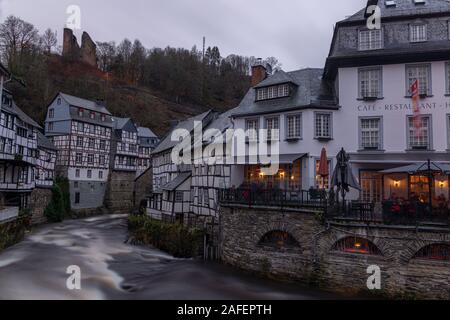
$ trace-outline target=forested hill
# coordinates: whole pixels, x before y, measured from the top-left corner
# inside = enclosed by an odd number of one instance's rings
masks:
[[[133,118],[142,126],[147,126],[160,135],[165,134],[172,121],[181,120],[209,109],[222,111],[235,107],[245,94],[250,85],[250,67],[255,58],[233,55],[222,57],[217,47],[207,48],[204,53],[195,47],[191,49],[161,48],[148,49],[143,47],[139,40],[132,42],[126,39],[117,45],[113,42],[97,42],[98,68],[62,56],[55,32],[49,29],[41,33],[30,24],[18,18],[10,16],[0,26],[1,61],[11,70],[15,77],[24,81],[25,87],[14,81],[7,86],[13,93],[17,104],[26,112],[40,123],[44,120],[47,106],[59,91],[89,99],[98,99],[105,100],[109,109],[114,115]],[[276,67],[278,63],[275,58],[268,59]],[[20,43],[10,39],[21,39]]]

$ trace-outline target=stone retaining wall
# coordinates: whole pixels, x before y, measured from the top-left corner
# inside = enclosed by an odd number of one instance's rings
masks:
[[[34,225],[44,223],[48,221],[44,214],[45,210],[51,201],[52,197],[52,190],[48,188],[35,188],[31,194],[30,200],[31,220],[31,224]]]
[[[112,171],[110,173],[105,196],[105,207],[110,214],[119,213],[129,213],[133,210],[134,202],[134,193],[135,177],[136,173],[132,172]]]
[[[222,261],[238,268],[280,280],[295,281],[316,285],[323,288],[348,293],[367,292],[367,268],[371,265],[380,266],[382,274],[382,290],[375,293],[393,297],[430,298],[450,299],[449,281],[450,277],[450,262],[413,259],[415,254],[422,248],[430,244],[450,242],[450,229],[425,228],[419,229],[412,227],[358,225],[354,223],[324,223],[318,213],[281,210],[276,208],[256,208],[252,209],[236,206],[221,206],[221,233],[220,248]],[[333,250],[334,245],[340,240],[350,236],[368,239],[381,251],[380,255],[353,254]],[[259,244],[264,235],[275,230],[289,233],[297,241],[298,246],[281,249],[275,246],[264,246]]]

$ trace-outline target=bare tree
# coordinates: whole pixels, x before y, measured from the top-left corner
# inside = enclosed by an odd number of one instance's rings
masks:
[[[19,68],[21,60],[23,59],[26,54],[34,53],[38,49],[39,43],[39,37],[37,29],[31,24],[13,16],[9,16],[4,23],[0,25],[0,46],[3,58],[9,68],[13,72]]]
[[[57,44],[57,33],[55,30],[54,32],[49,28],[48,28],[41,37],[41,41],[44,51],[48,54],[50,54],[51,53],[53,48],[56,48]]]

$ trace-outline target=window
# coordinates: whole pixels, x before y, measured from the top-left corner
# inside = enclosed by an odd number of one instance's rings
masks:
[[[88,157],[88,163],[89,165],[93,165],[94,163],[94,154],[89,154]]]
[[[92,170],[87,170],[87,178],[90,179],[92,178]]]
[[[332,114],[328,113],[316,113],[315,116],[315,138],[320,139],[331,139],[332,135],[331,118]]]
[[[359,77],[359,99],[376,99],[382,97],[382,68],[368,68],[366,69],[360,69],[358,73]]]
[[[279,127],[279,119],[278,117],[274,117],[272,118],[266,118],[267,142],[268,141],[278,141],[279,139],[279,132],[280,128]]]
[[[446,63],[446,94],[450,95],[450,63]]]
[[[75,194],[75,204],[80,204],[80,194],[81,193],[77,192]]]
[[[75,174],[76,178],[80,178],[80,169],[76,169],[76,170]]]
[[[183,191],[176,191],[175,196],[175,202],[183,202],[184,198],[184,194]]]
[[[92,112],[90,114],[90,119],[95,119],[95,114],[96,113]]]
[[[54,109],[49,109],[49,118],[54,118]]]
[[[299,139],[301,138],[302,124],[302,119],[301,114],[296,114],[298,115],[288,115],[286,118],[286,124],[287,128],[286,131],[287,135],[287,139]]]
[[[48,125],[48,129],[49,131],[53,131],[54,127],[54,123],[53,122],[49,122]]]
[[[89,133],[91,134],[95,134],[95,126],[92,124],[90,124],[89,127]]]
[[[422,64],[418,65],[410,65],[406,66],[406,70],[407,82],[406,80],[407,88],[407,95],[410,96],[412,95],[411,91],[411,87],[415,80],[417,79],[419,83],[419,94],[423,96],[430,95],[432,91],[431,88],[431,66],[428,64]]]
[[[99,158],[99,164],[100,166],[104,166],[106,162],[105,160],[105,156],[104,155],[100,155]]]
[[[368,171],[363,171],[360,173],[361,187],[361,200],[368,203],[381,203],[383,199],[383,175],[376,172]]]
[[[83,145],[83,137],[77,137],[76,145],[77,147],[81,147],[82,149]]]
[[[288,84],[281,84],[283,85],[278,85],[262,88],[260,88],[256,89],[256,101],[257,101],[280,98],[284,97],[288,97],[290,94],[290,85]]]
[[[106,150],[106,141],[104,140],[100,140],[100,142],[99,146],[100,150]]]
[[[421,115],[419,119],[415,120],[414,117],[410,116],[408,118],[408,148],[412,150],[427,150],[431,149],[431,121],[430,116],[425,116]]]
[[[58,98],[57,101],[57,105],[61,105],[61,98]]]
[[[361,118],[360,121],[360,148],[364,150],[377,150],[381,148],[381,118]]]
[[[378,30],[364,30],[359,32],[359,50],[363,51],[364,50],[374,50],[383,48],[382,30],[376,29]]]
[[[252,119],[250,120],[246,120],[246,127],[248,139],[251,141],[257,141],[258,139],[259,121],[259,119]]]
[[[83,156],[83,154],[81,153],[76,153],[76,164],[82,164]]]
[[[433,244],[425,247],[420,250],[414,257],[415,259],[428,260],[446,261],[450,261],[450,245],[448,244]]]
[[[93,148],[95,148],[95,139],[91,138],[89,138],[88,147],[92,149]]]
[[[79,188],[79,183],[80,182],[76,181],[74,183],[74,188]]]
[[[101,116],[101,121],[104,122],[106,121],[106,117],[103,113]]]
[[[427,25],[425,24],[420,24],[418,25],[410,25],[410,42],[422,42],[427,41]]]
[[[84,127],[83,123],[79,122],[77,122],[77,131],[81,133],[84,133]]]
[[[370,241],[366,239],[355,237],[348,237],[339,241],[334,245],[333,250],[342,252],[359,254],[376,255],[382,255],[380,250]]]
[[[79,117],[83,117],[84,111],[82,108],[78,108],[78,115]]]
[[[103,172],[101,169],[98,174],[98,178],[101,179],[103,179]]]

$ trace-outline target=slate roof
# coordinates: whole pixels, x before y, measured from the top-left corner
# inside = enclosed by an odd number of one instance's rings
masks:
[[[143,127],[138,127],[138,137],[151,138],[158,138],[149,128]]]
[[[42,148],[52,150],[57,150],[53,143],[47,138],[39,131],[38,130],[37,137],[37,142],[38,148]]]
[[[253,88],[260,88],[274,85],[279,84],[290,83],[294,83],[294,81],[292,77],[287,73],[282,70],[280,70],[276,72],[271,76],[267,78]]]
[[[167,184],[162,187],[162,190],[169,191],[173,191],[175,190],[188,179],[191,178],[192,174],[192,172],[184,172],[182,173],[181,173],[173,180]]]
[[[156,154],[170,149],[176,146],[179,143],[176,141],[171,141],[171,134],[174,130],[179,129],[185,129],[191,132],[194,130],[194,122],[197,121],[202,121],[202,122],[210,115],[212,111],[211,110],[194,117],[192,117],[180,123],[172,129],[160,143],[157,147],[153,152],[153,154]]]
[[[102,113],[109,115],[111,115],[111,114],[106,108],[106,107],[96,102],[69,95],[64,93],[60,93],[61,97],[66,100],[66,102],[73,106],[78,107],[97,112]]]
[[[131,119],[129,118],[125,118],[113,117],[113,120],[114,128],[119,130],[123,128]]]
[[[20,119],[24,122],[34,127],[41,129],[41,126],[31,118],[17,106],[15,102],[13,100],[12,105],[12,110],[17,116]]]
[[[333,95],[331,86],[326,81],[322,79],[323,69],[310,68],[289,72],[279,71],[264,81],[266,86],[269,82],[272,85],[284,83],[286,79],[292,79],[292,83],[295,84],[292,94],[288,97],[276,99],[260,101],[256,101],[256,90],[253,88],[250,89],[237,108],[232,113],[232,117],[238,117],[262,114],[274,113],[278,112],[304,108],[337,109],[338,107],[335,102],[335,98]]]
[[[439,13],[449,12],[450,8],[450,1],[444,0],[425,0],[425,5],[421,4],[415,5],[413,0],[395,0],[396,7],[385,7],[385,0],[379,0],[378,4],[381,10],[381,17],[384,18],[403,17],[401,16],[417,15]],[[359,11],[355,14],[340,22],[348,22],[361,21],[366,20],[365,15],[366,8]]]

